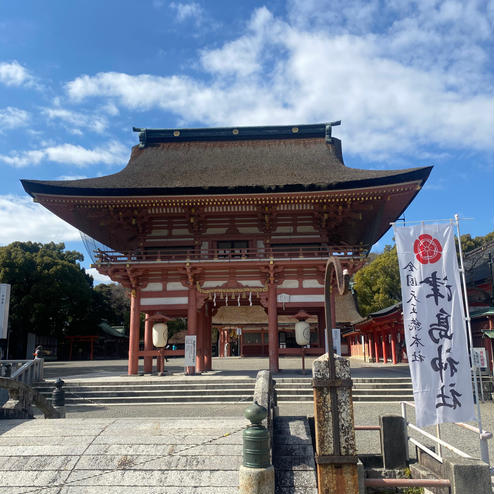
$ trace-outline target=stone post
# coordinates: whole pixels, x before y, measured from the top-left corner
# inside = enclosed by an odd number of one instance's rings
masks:
[[[381,415],[379,419],[381,428],[381,441],[383,457],[383,465],[385,469],[405,469],[408,465],[407,457],[408,441],[406,423],[403,416],[391,415]]]
[[[63,380],[59,377],[55,383],[55,387],[52,393],[52,405],[54,409],[58,412],[60,418],[65,418],[66,414],[65,403],[65,392],[62,388],[64,384],[65,384]]]
[[[450,490],[451,494],[465,494],[471,492],[475,492],[475,494],[489,494],[492,492],[491,487],[491,481],[489,467],[484,461],[471,458],[446,458],[444,461],[444,472],[446,476],[451,482],[451,486]]]
[[[316,458],[319,493],[358,494],[359,486],[354,425],[353,406],[351,392],[350,366],[348,360],[334,354],[335,378],[331,378],[329,355],[325,354],[317,359],[313,363],[314,410],[316,445]]]
[[[255,402],[245,410],[245,416],[252,424],[244,430],[243,437],[243,463],[239,471],[239,494],[274,494],[275,488],[275,477],[274,468],[271,464],[270,459],[269,432],[262,423],[269,411]]]

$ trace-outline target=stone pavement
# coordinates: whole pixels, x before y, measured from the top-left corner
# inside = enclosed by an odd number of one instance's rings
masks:
[[[110,407],[71,407],[67,416],[73,418],[103,417],[108,418],[143,417],[206,417],[228,416],[242,418],[247,403],[243,402],[228,404],[202,404],[198,406],[184,404]],[[93,361],[45,362],[45,378],[51,379],[61,376],[65,379],[93,379],[110,380],[126,376],[127,368],[127,360],[118,361]],[[231,379],[256,376],[258,370],[268,367],[268,358],[213,358],[213,373],[206,373],[205,377],[213,375]],[[394,365],[365,363],[358,359],[349,358],[352,377],[409,377],[409,369],[407,364]],[[354,402],[355,424],[360,425],[379,425],[379,415],[388,413],[401,414],[400,404],[396,403],[364,403]],[[441,425],[443,438],[461,450],[475,457],[479,457],[479,440],[475,434],[450,424]],[[357,445],[359,453],[378,453],[380,449],[379,434],[374,431],[357,431]],[[280,362],[281,373],[274,374],[274,377],[302,377],[300,358],[290,357],[281,357]],[[281,403],[279,409],[281,416],[312,416],[314,412],[312,404],[302,403]],[[494,432],[494,403],[490,401],[480,404],[484,430]],[[167,365],[170,375],[155,379],[183,379],[183,359],[169,359]],[[494,440],[490,439],[489,446],[491,464],[494,464]],[[306,357],[306,369],[310,372],[314,357]],[[409,416],[412,423],[414,419],[414,411],[409,409]],[[415,447],[410,447],[411,458],[415,456]],[[427,431],[434,434],[436,428],[430,426]],[[137,381],[143,376],[136,376],[131,378]],[[411,437],[420,438],[416,433],[411,433]],[[189,379],[201,379],[200,375]]]
[[[65,379],[102,379],[127,377],[137,381],[143,376],[127,376],[127,360],[94,360],[90,361],[45,361],[45,379],[54,379],[61,377]],[[212,361],[213,370],[205,373],[204,376],[226,377],[235,378],[250,377],[255,378],[258,371],[269,368],[269,361],[267,357],[251,357],[247,358],[233,357],[224,358],[214,357]],[[395,365],[366,363],[356,358],[350,358],[352,377],[410,377],[408,364],[399,364]],[[310,377],[312,362],[317,357],[305,357],[306,374],[302,374],[300,357],[280,357],[280,372],[273,374],[273,378],[280,377]],[[184,379],[184,358],[170,358],[166,364],[167,375],[165,379]],[[197,380],[202,376],[195,376]],[[141,358],[141,369],[143,363]],[[148,374],[145,379],[149,379]]]
[[[215,417],[206,419],[197,418],[103,419],[71,419],[22,421],[12,420],[0,422],[0,488],[1,494],[152,494],[229,494],[238,492],[238,470],[242,460],[242,430],[248,424],[244,418]]]
[[[66,420],[2,421],[0,427],[0,494],[101,494],[143,494],[182,493],[227,494],[238,490],[238,469],[241,459],[242,428],[247,424],[243,415],[247,402],[224,405],[174,405],[71,408]],[[91,362],[47,362],[46,377],[52,379],[61,376],[65,379],[94,379],[109,380],[126,376],[126,361],[95,361]],[[255,377],[257,370],[267,367],[267,359],[214,359],[215,374],[233,380],[244,376]],[[400,413],[399,404],[380,403],[354,403],[356,425],[377,425],[380,413]],[[352,377],[403,377],[408,375],[408,366],[370,365],[351,359]],[[478,438],[473,434],[449,424],[442,426],[443,438],[473,456],[479,456]],[[358,453],[376,453],[380,452],[379,435],[374,431],[358,431],[357,436]],[[280,415],[289,417],[313,415],[313,407],[309,404],[284,403],[280,407]],[[283,370],[278,377],[301,376],[299,359],[279,359]],[[481,404],[484,429],[494,431],[494,409],[492,401]],[[164,379],[184,379],[181,359],[170,359],[168,369],[173,372]],[[299,477],[311,476],[301,461]],[[493,440],[489,446],[492,463],[494,457]],[[310,369],[312,359],[307,359],[306,368]]]

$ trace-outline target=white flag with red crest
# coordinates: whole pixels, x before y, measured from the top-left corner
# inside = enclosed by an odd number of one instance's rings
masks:
[[[472,380],[467,345],[465,315],[452,224],[435,224],[407,227],[394,227],[400,274],[403,304],[403,322],[416,409],[416,424],[424,426],[446,422],[467,422],[475,419],[472,389]]]

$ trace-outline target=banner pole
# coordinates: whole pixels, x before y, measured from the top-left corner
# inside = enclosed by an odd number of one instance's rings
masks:
[[[483,431],[482,424],[480,407],[478,386],[476,369],[473,363],[473,339],[469,309],[466,281],[460,232],[459,223],[459,214],[454,215],[458,238],[458,243],[460,263],[460,275],[461,277],[464,295],[464,307],[468,342],[469,340],[471,370],[474,376],[474,394],[477,406],[477,420],[479,432],[480,449],[482,453],[484,451],[482,436]],[[487,458],[482,458],[490,467],[488,455]]]

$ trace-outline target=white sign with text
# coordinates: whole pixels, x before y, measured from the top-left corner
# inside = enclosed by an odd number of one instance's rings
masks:
[[[8,334],[8,322],[9,312],[10,294],[11,284],[0,284],[0,339],[6,339]]]
[[[473,348],[473,366],[479,368],[487,368],[488,366],[486,349],[483,347],[477,347]]]
[[[184,367],[195,367],[196,363],[196,347],[197,335],[185,335],[185,354]]]

